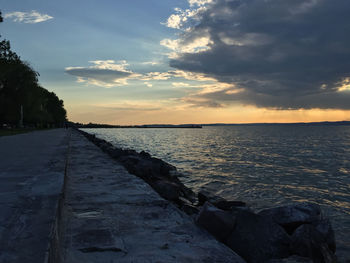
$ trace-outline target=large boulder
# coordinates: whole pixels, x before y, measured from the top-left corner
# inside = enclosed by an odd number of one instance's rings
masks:
[[[177,201],[179,198],[181,194],[182,190],[180,186],[175,183],[169,181],[161,180],[153,183],[152,184],[153,188],[164,198],[171,201]]]
[[[259,215],[270,218],[280,225],[284,227],[286,231],[291,235],[297,227],[301,225],[306,223],[310,223],[318,221],[322,219],[322,215],[321,210],[319,205],[312,203],[304,202],[299,204],[277,207],[263,210],[258,213]]]
[[[110,151],[109,152],[110,156],[113,158],[117,159],[125,155],[124,150],[118,148],[114,148]]]
[[[166,178],[170,178],[174,181],[178,181],[177,178],[172,178],[169,172],[177,169],[175,167],[159,159],[145,156],[145,154],[136,154],[121,155],[120,151],[117,150],[113,153],[115,157],[119,155],[118,160],[120,162],[126,167],[129,172],[134,174],[146,180],[157,180]],[[124,153],[125,154],[125,150]]]
[[[219,209],[207,201],[202,207],[196,219],[197,224],[205,229],[220,241],[224,242],[233,230],[235,225],[235,219],[233,215],[229,212]]]
[[[290,238],[283,228],[272,220],[254,213],[242,210],[237,210],[235,217],[235,225],[234,229],[228,238],[226,242],[228,246],[246,260],[247,262],[256,263],[264,262],[272,259],[289,257]]]
[[[183,202],[180,208],[181,208],[181,210],[185,212],[187,214],[191,216],[195,216],[198,215],[199,211],[199,208],[193,205],[186,203]]]
[[[142,158],[138,157],[140,156],[132,155],[127,155],[119,158],[118,161],[122,163],[128,171],[129,172],[138,176],[142,178],[145,178],[144,174],[148,173],[147,172],[147,170],[145,171],[143,171],[140,167],[139,163],[142,162]]]
[[[246,208],[246,203],[241,201],[229,200],[222,200],[212,203],[217,207],[223,210],[227,211],[231,211],[232,209],[239,208]]]
[[[198,192],[198,204],[199,206],[203,205],[207,201],[211,203],[217,207],[218,208],[226,211],[230,211],[235,208],[238,207],[245,207],[246,205],[247,204],[241,201],[231,200],[227,200],[219,196],[213,194],[203,189]]]
[[[324,220],[317,221],[312,223],[312,224],[319,233],[320,233],[327,244],[330,250],[334,253],[336,252],[336,244],[334,231],[330,222],[328,219],[322,219]]]
[[[160,159],[152,157],[153,158],[150,158],[153,168],[155,172],[163,177],[171,177],[171,171],[176,171],[176,167],[168,163],[167,163]]]
[[[215,195],[206,190],[202,189],[198,192],[198,205],[200,206],[204,204],[205,202],[209,202],[213,204],[214,203],[220,201],[226,201],[223,198]]]
[[[312,225],[308,224],[304,224],[296,229],[291,238],[291,252],[300,256],[307,257],[311,258],[315,263],[333,263],[337,261],[335,256],[328,246],[328,245],[322,234]]]

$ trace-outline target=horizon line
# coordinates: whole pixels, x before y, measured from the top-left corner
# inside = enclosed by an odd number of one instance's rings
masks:
[[[125,125],[117,124],[113,124],[95,123],[89,122],[91,123],[86,123],[72,122],[76,124],[87,125],[91,124],[96,125],[117,126],[161,126],[159,125],[167,126],[165,125],[171,126],[192,125],[200,125],[204,126],[217,125],[217,126],[222,125],[287,125],[298,124],[302,125],[311,124],[350,124],[350,120],[344,120],[340,121],[329,121],[307,122],[259,122],[237,123],[219,123],[221,122],[215,123],[194,123],[172,124],[159,123],[147,124],[123,124]]]

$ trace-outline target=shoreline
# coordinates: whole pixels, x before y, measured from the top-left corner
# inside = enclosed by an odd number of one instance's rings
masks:
[[[149,153],[142,151],[138,153],[133,150],[123,150],[115,147],[110,143],[84,131],[78,130],[114,159],[123,164],[129,172],[141,178],[146,182],[164,198],[171,201],[183,211],[192,217],[196,224],[205,229],[221,242],[250,262],[258,262],[263,259],[301,257],[305,259],[310,258],[327,262],[335,262],[335,241],[333,229],[329,220],[323,216],[320,207],[312,203],[303,203],[268,209],[255,213],[243,202],[235,200],[226,200],[218,196],[214,196],[209,193],[201,192],[197,195],[190,189],[183,185],[177,177],[178,173],[175,167],[159,159],[151,157]],[[263,228],[275,228],[277,237],[269,246],[276,246],[276,250],[271,254],[266,246],[262,256],[258,260],[250,258],[250,255],[257,245],[253,239],[259,239],[263,234],[258,228],[251,241],[252,245],[242,248],[236,244],[245,240],[234,240],[233,233],[245,228],[243,221],[259,221]],[[162,163],[167,169],[157,175],[154,174],[151,160]],[[315,253],[301,251],[303,247],[316,241],[324,245],[310,249],[319,252]],[[284,216],[287,212],[289,218],[287,224],[278,222],[276,214]],[[283,243],[289,243],[287,247],[280,246]],[[320,234],[322,228],[327,230]],[[162,180],[166,183],[155,183]],[[228,221],[235,221],[232,226],[232,222],[227,224]],[[260,245],[264,246],[264,240]],[[228,237],[226,232],[231,233]],[[293,227],[289,228],[292,223]]]
[[[302,203],[276,208],[266,209],[257,213],[250,210],[245,203],[234,200],[228,200],[203,192],[197,194],[182,184],[175,167],[146,153],[119,149],[107,142],[83,131],[68,129],[57,129],[19,135],[15,137],[1,138],[14,151],[3,160],[10,166],[0,178],[9,184],[5,192],[9,196],[2,204],[4,213],[0,219],[10,223],[14,228],[0,227],[1,240],[4,245],[10,241],[4,237],[12,237],[9,245],[3,246],[0,261],[5,262],[43,262],[47,263],[108,262],[115,260],[119,262],[143,262],[147,260],[166,262],[267,262],[275,263],[298,262],[335,262],[335,241],[332,226],[318,206],[311,203]],[[24,158],[22,170],[13,170],[13,176],[27,171],[28,181],[7,181],[19,158]],[[29,165],[44,173],[34,181],[36,174],[28,173]],[[19,196],[17,187],[25,187],[26,193]],[[40,247],[31,235],[42,240]],[[61,183],[46,182],[54,177]],[[47,199],[54,201],[55,205],[47,206]],[[47,228],[41,229],[37,225],[45,222]],[[29,251],[31,246],[37,251],[35,256]],[[21,147],[22,152],[16,151],[15,142]],[[16,216],[24,217],[25,224],[20,220]],[[46,171],[52,171],[51,176],[47,177]],[[313,252],[302,249],[309,246]],[[31,220],[32,215],[40,218]],[[50,213],[46,213],[46,207],[50,209]],[[48,148],[40,147],[44,143]],[[12,209],[16,210],[12,216]]]

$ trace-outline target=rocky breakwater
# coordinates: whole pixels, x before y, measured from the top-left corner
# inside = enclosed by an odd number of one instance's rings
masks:
[[[123,165],[131,173],[143,179],[164,198],[172,202],[194,219],[198,225],[205,229],[219,241],[225,244],[247,261],[253,263],[268,262],[272,263],[285,262],[303,262],[326,263],[336,262],[335,250],[336,246],[333,229],[329,220],[325,217],[317,204],[309,203],[299,203],[287,206],[266,209],[256,213],[251,210],[244,202],[234,200],[230,201],[201,190],[197,195],[177,178],[179,174],[175,167],[143,151],[139,153],[133,150],[116,148],[110,143],[91,134],[80,131],[91,141]]]
[[[321,209],[318,205],[311,203],[301,203],[268,209],[255,213],[246,207],[240,207],[234,206],[225,210],[217,207],[208,201],[203,206],[199,214],[196,219],[197,224],[204,228],[222,242],[228,246],[248,262],[308,262],[321,263],[336,262],[336,258],[335,254],[336,246],[333,229],[329,220],[323,216]]]
[[[200,211],[196,205],[197,199],[196,194],[189,188],[184,185],[178,178],[178,173],[175,167],[167,163],[160,159],[152,157],[150,154],[143,151],[139,153],[134,150],[116,148],[110,143],[93,135],[80,130],[78,130],[91,141],[120,163],[127,169],[129,173],[133,174],[141,178],[146,182],[164,198],[172,202],[185,212],[192,215],[196,214]]]

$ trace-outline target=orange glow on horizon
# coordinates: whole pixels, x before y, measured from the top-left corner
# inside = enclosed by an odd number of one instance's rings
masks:
[[[287,110],[278,110],[252,107],[252,106],[238,106],[226,108],[205,108],[183,107],[167,107],[159,106],[159,108],[155,105],[154,109],[134,108],[116,108],[93,106],[85,106],[80,106],[68,107],[68,117],[70,121],[85,123],[99,123],[119,125],[165,124],[179,124],[192,123],[196,124],[219,123],[284,123],[307,122],[336,121],[350,121],[350,110],[311,109]]]

